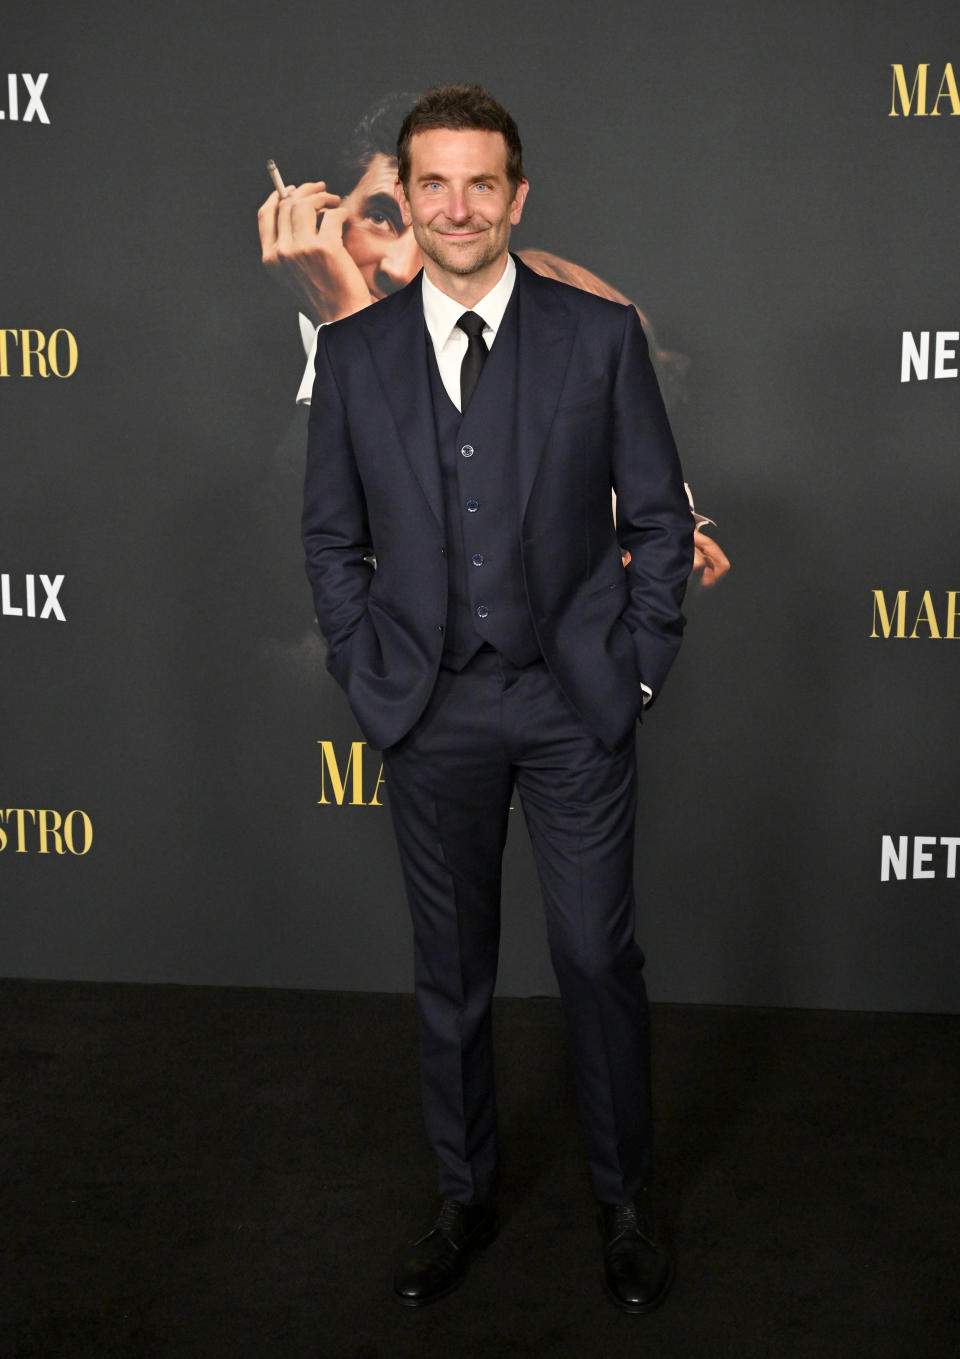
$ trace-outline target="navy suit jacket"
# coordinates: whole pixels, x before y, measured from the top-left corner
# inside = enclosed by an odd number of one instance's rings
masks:
[[[611,749],[626,736],[642,709],[641,680],[658,693],[682,639],[681,605],[692,562],[693,521],[673,440],[636,310],[537,275],[517,259],[518,340],[515,402],[504,402],[481,382],[463,424],[482,411],[488,430],[515,452],[519,489],[516,518],[526,594],[544,660],[587,727]],[[433,418],[420,274],[405,289],[320,331],[309,428],[303,523],[307,573],[313,588],[318,623],[328,643],[327,668],[344,689],[369,744],[382,750],[402,739],[423,712],[435,684],[443,647],[448,578],[440,463]],[[612,523],[611,488],[617,493],[617,527]],[[620,547],[632,554],[624,569]]]

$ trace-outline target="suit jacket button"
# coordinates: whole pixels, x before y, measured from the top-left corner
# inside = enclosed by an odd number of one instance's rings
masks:
[[[471,499],[466,502],[466,508],[469,513],[476,513],[479,508],[479,502],[473,499]]]
[[[465,458],[469,458],[473,456],[475,451],[473,446],[469,444],[465,444],[460,448],[461,455]]]
[[[477,616],[482,619],[487,618],[489,613],[488,607],[484,605],[479,605],[476,610]]]

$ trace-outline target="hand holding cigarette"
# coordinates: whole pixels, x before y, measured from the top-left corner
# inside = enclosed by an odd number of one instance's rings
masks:
[[[328,192],[325,181],[308,182],[298,186],[285,185],[275,162],[271,158],[266,167],[275,188],[257,212],[263,263],[295,292],[301,307],[318,323],[326,323],[350,314],[371,303],[370,293],[361,273],[343,243],[345,212],[340,195]]]

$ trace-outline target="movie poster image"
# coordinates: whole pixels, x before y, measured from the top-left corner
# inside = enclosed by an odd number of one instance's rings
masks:
[[[932,6],[919,48],[914,17],[854,4],[825,17],[779,0],[732,15],[706,3],[642,9],[620,0],[596,13],[564,0],[549,8],[492,3],[486,25],[453,13],[435,33],[417,6],[185,4],[144,11],[115,0],[79,7],[59,2],[6,16],[0,131],[10,210],[1,216],[0,423],[5,462],[0,512],[0,651],[8,701],[2,748],[0,944],[9,976],[406,990],[409,936],[389,823],[389,790],[324,662],[298,532],[316,329],[405,287],[420,265],[393,198],[396,125],[414,95],[441,80],[479,81],[514,113],[531,189],[512,246],[533,270],[638,307],[673,426],[698,528],[683,651],[638,740],[641,774],[637,882],[651,996],[684,1002],[942,1010],[958,1000],[953,953],[955,778],[947,741],[960,635],[953,524],[959,489],[953,183],[956,67],[943,3]],[[515,995],[554,989],[523,833],[509,838],[500,987]]]

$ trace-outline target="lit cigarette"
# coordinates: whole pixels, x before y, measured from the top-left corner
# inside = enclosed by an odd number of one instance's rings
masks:
[[[275,162],[272,158],[267,160],[267,171],[279,195],[283,197],[285,190],[285,186]]]

